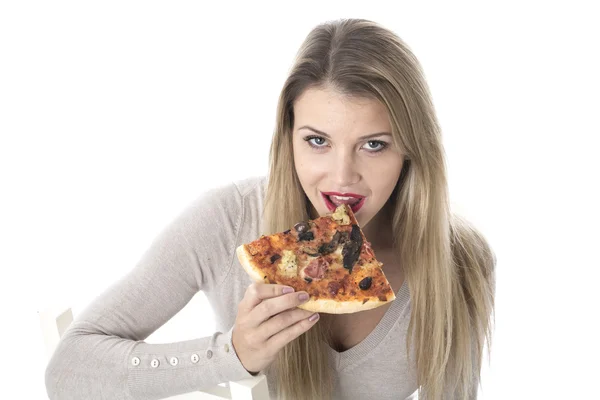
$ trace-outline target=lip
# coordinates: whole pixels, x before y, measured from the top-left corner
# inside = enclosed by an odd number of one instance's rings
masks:
[[[360,210],[365,202],[366,198],[367,197],[352,193],[327,192],[320,192],[326,206],[330,212],[336,210],[337,206],[329,200],[328,196],[335,195],[335,196],[352,197],[360,199],[359,202],[350,207],[355,215]]]

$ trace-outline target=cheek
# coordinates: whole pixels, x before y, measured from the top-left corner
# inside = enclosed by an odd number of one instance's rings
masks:
[[[326,171],[326,167],[327,163],[325,162],[324,157],[317,157],[312,153],[310,149],[305,149],[294,147],[294,163],[299,179],[305,184],[309,184],[314,182],[319,179]]]
[[[369,169],[369,176],[367,178],[373,191],[379,192],[383,195],[387,196],[394,188],[399,178],[402,165],[402,160],[396,157],[379,160],[381,161]]]

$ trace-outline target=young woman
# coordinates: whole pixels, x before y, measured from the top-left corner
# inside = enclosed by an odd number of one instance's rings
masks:
[[[450,212],[444,155],[439,126],[418,60],[396,35],[377,24],[364,20],[343,20],[320,25],[310,32],[301,48],[280,96],[268,177],[261,179],[249,179],[214,189],[196,201],[161,234],[131,272],[101,295],[77,318],[62,339],[46,371],[46,384],[50,398],[154,399],[187,392],[265,372],[273,399],[404,399],[418,390],[420,399],[464,399],[476,397],[484,342],[490,339],[494,299],[494,256],[484,238],[471,225]],[[323,215],[342,202],[351,205],[398,298],[384,307],[349,315],[316,315],[296,307],[308,298],[280,285],[252,284],[235,257],[235,248],[260,236],[289,229],[296,222]],[[218,331],[210,337],[169,344],[147,344],[143,340],[178,312],[200,290],[204,291],[216,314]]]

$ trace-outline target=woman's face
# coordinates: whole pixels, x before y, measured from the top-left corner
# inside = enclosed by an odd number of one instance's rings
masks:
[[[351,206],[361,227],[365,226],[382,208],[389,198],[399,178],[404,158],[402,152],[392,144],[391,127],[386,109],[378,100],[349,98],[329,89],[308,89],[294,102],[293,150],[295,167],[303,189],[316,211],[322,216],[331,211],[339,204],[345,203]]]

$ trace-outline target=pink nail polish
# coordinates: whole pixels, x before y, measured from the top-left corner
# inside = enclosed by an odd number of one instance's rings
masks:
[[[304,302],[308,300],[309,300],[310,296],[309,297],[308,293],[301,293],[300,295],[299,293],[299,297],[298,295],[300,301]]]
[[[313,314],[310,318],[309,316],[309,321],[312,322],[313,322],[319,319],[319,315],[320,314],[317,313]]]
[[[284,287],[282,291],[284,295],[285,294],[288,294],[294,292],[294,289],[290,287]]]

